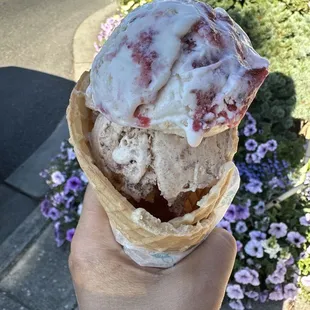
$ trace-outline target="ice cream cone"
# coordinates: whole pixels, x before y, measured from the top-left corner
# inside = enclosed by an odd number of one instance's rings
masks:
[[[117,231],[131,244],[135,246],[158,252],[183,252],[196,245],[203,240],[214,227],[219,217],[223,216],[222,211],[219,214],[220,205],[223,205],[223,197],[226,197],[228,202],[231,197],[227,198],[227,194],[231,187],[232,183],[239,182],[233,179],[236,174],[236,169],[233,163],[230,161],[223,165],[220,172],[220,177],[214,186],[210,188],[197,190],[195,193],[191,193],[186,199],[184,207],[185,211],[189,213],[166,222],[162,222],[145,210],[141,208],[136,209],[126,198],[121,195],[99,169],[92,158],[88,136],[94,125],[92,118],[92,111],[86,107],[84,94],[89,83],[89,72],[85,72],[77,83],[72,92],[69,105],[67,111],[67,117],[70,133],[70,141],[74,147],[76,155],[81,167],[85,173],[96,192],[99,200],[108,215],[113,231]],[[236,149],[238,139],[236,129],[233,134],[233,139],[234,149]]]

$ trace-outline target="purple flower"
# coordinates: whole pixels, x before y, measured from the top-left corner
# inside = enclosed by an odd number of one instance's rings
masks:
[[[97,38],[99,42],[101,42],[103,38],[103,36],[104,35],[101,34],[97,35]]]
[[[248,270],[252,276],[252,280],[250,284],[254,286],[259,286],[260,284],[259,278],[259,274],[256,270],[250,269],[248,269]]]
[[[60,185],[65,182],[65,178],[63,174],[59,171],[56,171],[52,173],[51,176],[52,181],[56,186]]]
[[[281,274],[285,275],[287,271],[285,264],[282,262],[278,262],[276,267],[276,271],[280,274]]]
[[[237,283],[244,284],[248,284],[252,282],[253,277],[250,272],[246,269],[241,269],[235,273],[234,278],[235,279]]]
[[[259,297],[259,293],[254,291],[248,291],[250,292],[245,292],[245,295],[251,299],[255,299],[253,300],[257,301]]]
[[[256,150],[258,144],[257,143],[254,139],[248,139],[245,144],[246,149],[249,151],[255,151],[255,148]]]
[[[265,203],[262,201],[261,201],[256,205],[254,207],[255,213],[256,215],[260,215],[264,214],[265,210]]]
[[[62,141],[60,147],[61,152],[64,152],[66,149],[66,142]]]
[[[237,247],[237,252],[240,252],[243,247],[243,244],[238,240],[236,241]]]
[[[293,256],[291,254],[290,257],[285,261],[285,265],[288,266],[289,266],[293,265],[295,261]]]
[[[274,291],[269,294],[269,298],[270,300],[279,301],[284,299],[284,297],[282,291],[278,290],[279,291]]]
[[[246,124],[249,125],[256,125],[256,121],[252,115],[248,112],[246,113],[247,119]]]
[[[227,295],[229,298],[234,299],[243,299],[244,297],[243,291],[240,285],[236,284],[232,285],[233,284],[229,284],[226,289]]]
[[[260,241],[265,240],[266,238],[266,234],[260,231],[251,231],[249,234],[251,239],[253,240]]]
[[[273,189],[278,187],[283,188],[285,188],[285,186],[284,182],[276,177],[273,177],[268,183],[269,186]]]
[[[247,199],[247,201],[245,203],[244,207],[249,208],[250,207],[252,203],[251,199]]]
[[[83,182],[86,184],[88,183],[88,179],[85,174],[85,173],[81,171],[80,176],[80,178],[82,181]]]
[[[302,285],[304,285],[306,287],[310,287],[310,275],[306,276],[301,277],[301,281]]]
[[[285,236],[287,233],[287,225],[283,223],[273,223],[269,225],[271,226],[270,227],[268,231],[269,234],[276,237],[278,239]]]
[[[245,189],[250,192],[254,194],[261,193],[262,191],[262,184],[263,186],[262,182],[256,179],[251,178],[249,183],[247,185],[246,183]]]
[[[66,194],[69,193],[70,190],[76,192],[74,191],[78,191],[81,187],[82,184],[80,179],[74,175],[67,180],[65,187],[65,192]]]
[[[56,192],[58,193],[54,193],[56,194],[52,196],[52,199],[53,205],[58,205],[63,203],[65,199],[65,197],[64,192],[59,192],[61,193]]]
[[[71,204],[74,200],[74,196],[72,196],[67,199],[69,200],[67,200],[65,205],[66,209],[70,209],[72,205]]]
[[[59,219],[60,215],[60,212],[54,207],[50,208],[50,209],[48,213],[48,217],[53,220],[55,220]]]
[[[63,245],[65,241],[65,240],[60,238],[56,236],[55,235],[55,239],[57,247],[59,247]]]
[[[231,229],[230,222],[227,221],[223,219],[217,224],[217,227],[220,227],[227,230],[227,231],[232,232]]]
[[[257,152],[257,154],[260,158],[264,158],[268,150],[267,144],[262,144],[258,146],[257,150],[256,154]]]
[[[43,170],[45,171],[41,171],[39,174],[39,176],[43,178],[47,178],[48,174],[47,170]]]
[[[249,136],[250,136],[256,133],[257,131],[257,129],[255,125],[253,124],[248,124],[250,125],[246,125],[244,129],[243,134],[248,137]]]
[[[297,288],[293,283],[290,283],[284,286],[284,298],[286,299],[290,299],[288,298],[292,299],[296,297],[298,289]]]
[[[261,292],[259,296],[259,300],[261,303],[265,303],[268,297],[268,291],[265,291]]]
[[[283,283],[285,279],[285,277],[284,279],[285,274],[279,273],[276,269],[272,274],[267,277],[266,282],[266,283],[279,284]]]
[[[44,217],[49,218],[49,212],[51,205],[50,201],[48,199],[44,199],[40,204],[40,208],[41,212]]]
[[[236,218],[236,206],[233,204],[231,204],[227,210],[224,216],[224,218],[230,222],[235,222]]]
[[[75,228],[70,228],[72,229],[67,230],[66,235],[66,240],[70,242],[71,242],[75,232]]]
[[[251,154],[251,158],[254,163],[260,163],[262,158],[256,153],[252,153],[254,154]]]
[[[240,234],[245,232],[247,231],[247,227],[245,222],[243,221],[238,221],[235,228],[236,232]]]
[[[249,255],[253,257],[262,258],[263,256],[263,248],[260,242],[255,240],[250,240],[245,246],[245,252]]]
[[[240,220],[244,220],[248,218],[250,216],[249,207],[247,206],[241,206],[237,205],[235,208],[236,214],[236,219]]]
[[[308,221],[306,216],[301,216],[303,217],[300,217],[299,221],[301,225],[306,226],[310,226],[310,218]]]
[[[74,218],[67,215],[65,215],[64,218],[65,223],[69,223],[73,221],[74,219]]]
[[[60,222],[58,221],[57,220],[54,224],[54,229],[58,231],[59,231],[60,227]]]
[[[252,158],[252,154],[248,154],[250,153],[246,154],[245,160],[247,164],[248,163],[249,164],[253,162]]]
[[[245,309],[244,306],[240,300],[231,300],[229,303],[230,308],[236,310],[243,310]]]
[[[77,210],[77,214],[80,215],[81,215],[82,211],[83,205],[81,202],[78,206]]]
[[[266,144],[269,151],[274,152],[276,150],[278,145],[276,140],[272,139],[268,141],[267,142]]]
[[[300,233],[292,231],[287,234],[287,240],[291,243],[295,245],[296,247],[300,248],[302,244],[306,242],[306,238],[301,235]]]
[[[60,222],[58,221],[57,220],[54,224],[54,229],[55,239],[57,247],[61,247],[59,246],[63,245],[64,241],[65,241],[64,237],[64,233],[62,231],[60,226]]]
[[[67,151],[67,156],[69,161],[74,160],[76,157],[75,153],[73,149],[74,148],[68,148]]]

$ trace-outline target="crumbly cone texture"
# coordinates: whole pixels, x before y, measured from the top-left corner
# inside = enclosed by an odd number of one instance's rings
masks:
[[[92,154],[98,166],[118,190],[125,196],[131,198],[138,202],[142,199],[153,202],[156,196],[154,192],[158,189],[160,194],[165,198],[174,214],[178,215],[192,211],[186,202],[189,198],[190,194],[198,189],[210,189],[217,181],[220,175],[220,169],[226,162],[231,161],[236,149],[236,129],[231,129],[211,137],[205,138],[199,146],[194,148],[189,146],[185,138],[172,134],[165,134],[159,131],[134,128],[121,126],[109,121],[104,115],[100,114],[96,120],[94,128],[90,136]],[[207,190],[199,191],[199,194],[205,194]]]
[[[87,108],[85,104],[85,93],[86,89],[89,84],[89,72],[85,72],[81,77],[76,86],[72,92],[69,105],[67,111],[67,117],[70,133],[70,141],[73,145],[76,153],[77,158],[81,166],[97,194],[98,198],[108,215],[112,228],[118,230],[131,244],[145,248],[154,251],[174,251],[181,252],[186,250],[202,241],[214,227],[215,223],[215,215],[217,205],[223,194],[228,190],[228,186],[234,170],[234,164],[230,161],[224,164],[220,169],[219,178],[215,185],[198,201],[199,209],[185,215],[166,222],[162,222],[144,209],[140,208],[136,209],[112,184],[95,163],[91,153],[91,149],[88,137],[94,126],[92,111]]]

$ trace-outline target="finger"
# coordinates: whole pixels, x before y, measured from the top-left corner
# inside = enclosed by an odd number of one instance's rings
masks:
[[[196,306],[192,309],[219,309],[224,296],[226,287],[233,267],[236,254],[236,242],[232,235],[225,230],[218,228],[216,228],[200,246],[171,270],[167,270],[167,272],[176,273],[180,276],[181,281],[186,281],[186,290],[185,294],[188,294],[188,298],[198,295],[193,295],[193,291],[197,293],[197,289],[201,290],[202,294],[202,302],[201,306],[195,301]]]
[[[97,250],[99,248],[103,248],[106,250],[110,250],[121,249],[120,245],[116,242],[113,234],[111,228],[108,217],[104,209],[98,200],[95,192],[91,185],[88,185],[84,198],[83,207],[80,219],[74,236],[72,242],[72,248],[76,245],[80,245],[87,251]]]

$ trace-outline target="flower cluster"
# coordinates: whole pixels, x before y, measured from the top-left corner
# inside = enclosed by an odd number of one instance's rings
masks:
[[[301,255],[301,258],[298,263],[299,271],[300,269],[299,285],[304,296],[310,301],[310,247],[309,245]],[[307,202],[309,207],[310,195],[310,171],[308,171],[305,176],[304,184],[306,187],[303,192],[303,199]],[[299,219],[299,224],[310,229],[310,208],[308,207],[304,209],[307,213]],[[306,237],[309,242],[310,239],[310,233],[308,229],[308,233]],[[307,168],[310,170],[310,161]]]
[[[279,159],[276,151],[278,143],[273,138],[263,143],[260,135],[261,131],[252,115],[248,112],[239,131],[240,143],[236,164],[239,170],[242,182],[234,201],[229,207],[224,217],[218,225],[232,233],[237,241],[237,258],[230,282],[226,290],[226,294],[229,299],[229,304],[232,309],[247,309],[251,307],[252,302],[264,302],[270,300],[280,300],[294,298],[297,293],[298,272],[297,263],[310,241],[310,214],[305,212],[306,201],[310,194],[306,189],[304,193],[305,199],[293,197],[275,207],[267,209],[266,203],[288,190],[294,185],[290,177],[292,169],[285,160]],[[309,283],[310,279],[308,275],[301,278],[300,283]],[[305,183],[310,182],[308,174]]]
[[[123,15],[115,15],[115,16],[108,18],[105,23],[101,23],[100,30],[99,35],[98,33],[97,40],[99,41],[94,42],[95,51],[95,56],[96,56],[98,52],[99,52],[103,45],[111,34],[112,34],[113,30],[119,25],[123,17],[121,16]]]
[[[84,194],[88,181],[85,175],[80,168],[75,156],[74,150],[68,142],[62,142],[61,147],[60,146],[61,152],[52,160],[49,168],[39,174],[44,178],[50,189],[45,198],[41,203],[40,206],[43,216],[53,221],[54,224],[55,238],[57,246],[63,245],[65,241],[71,242],[80,215],[82,210],[82,203]]]

